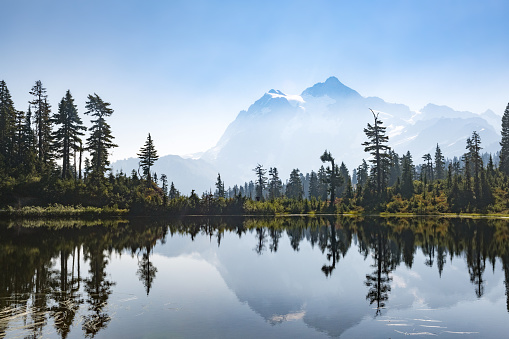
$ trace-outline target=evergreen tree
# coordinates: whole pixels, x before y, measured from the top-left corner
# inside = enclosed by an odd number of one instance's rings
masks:
[[[324,166],[322,165],[319,170],[317,175],[318,181],[318,196],[320,200],[325,201],[327,200],[328,194],[327,175]]]
[[[441,180],[445,178],[445,159],[438,144],[437,144],[434,158],[435,164],[435,178],[439,180]]]
[[[149,133],[146,141],[144,145],[140,150],[138,154],[137,154],[140,160],[139,164],[143,171],[144,176],[146,177],[149,185],[150,185],[152,180],[151,173],[150,169],[159,158],[156,150],[153,143],[150,133]]]
[[[333,206],[336,196],[336,190],[338,186],[342,184],[342,179],[339,174],[339,169],[337,165],[335,165],[335,160],[332,156],[331,153],[326,150],[323,153],[320,158],[322,162],[330,162],[332,166],[328,166],[325,170],[326,176],[325,181],[328,186],[328,191],[330,195],[330,206]]]
[[[34,122],[36,126],[37,151],[40,171],[47,169],[52,165],[51,163],[53,159],[52,150],[52,123],[50,106],[47,102],[46,88],[43,87],[41,82],[39,79],[34,85],[29,93],[35,97],[30,103],[34,111]]]
[[[388,177],[388,169],[390,165],[390,147],[385,144],[388,142],[389,137],[385,135],[386,127],[382,126],[383,122],[378,119],[378,114],[375,114],[373,110],[370,109],[374,118],[374,124],[372,125],[368,123],[364,131],[369,140],[361,144],[365,147],[364,151],[369,153],[373,158],[369,161],[373,164],[371,176],[374,180],[374,186],[376,195],[380,197],[384,195]]]
[[[318,199],[319,197],[319,185],[318,178],[317,174],[313,171],[311,171],[309,183],[309,199],[315,198]]]
[[[74,103],[74,100],[69,90],[68,90],[59,104],[58,113],[54,115],[52,122],[57,126],[58,126],[53,135],[55,150],[62,160],[62,178],[68,178],[70,174],[70,158],[73,151],[79,150],[82,141],[80,137],[84,135],[83,130],[86,130],[86,128],[78,115],[77,107]]]
[[[88,129],[91,133],[87,141],[87,148],[91,155],[90,172],[90,179],[93,183],[98,184],[104,182],[104,175],[110,163],[108,157],[108,150],[118,146],[112,142],[114,138],[112,134],[110,125],[107,123],[105,118],[109,117],[114,111],[109,107],[111,104],[102,100],[97,94],[93,95],[89,95],[85,106],[87,110],[85,114],[90,115],[96,119],[91,121],[93,125]]]
[[[413,183],[414,171],[414,167],[411,154],[408,150],[406,154],[401,158],[402,166],[402,170],[401,189],[401,193],[404,198],[409,199],[413,195],[414,191]]]
[[[163,205],[165,206],[167,205],[168,187],[168,182],[166,174],[162,174],[160,179],[162,184],[161,188],[163,192]]]
[[[27,112],[23,117],[23,113],[21,110],[18,115],[20,120],[23,120],[22,124],[18,128],[19,132],[18,145],[18,173],[26,175],[29,174],[33,174],[35,171],[36,160],[37,156],[34,132],[32,128],[32,122],[31,118],[32,116],[30,106]]]
[[[2,168],[10,172],[11,172],[14,166],[13,162],[15,153],[16,131],[16,125],[17,111],[16,111],[9,91],[4,80],[0,81],[0,82],[0,171]]]
[[[393,186],[401,175],[400,161],[400,157],[399,156],[396,152],[392,151],[390,153],[390,164],[389,177],[388,184],[389,186]]]
[[[267,177],[265,176],[266,172],[266,168],[265,170],[262,165],[258,164],[253,170],[256,174],[257,177],[256,182],[256,200],[263,200],[263,190],[265,189],[267,182]]]
[[[349,184],[351,187],[351,180],[348,169],[347,169],[346,165],[342,162],[339,168],[339,172],[340,180],[338,180],[342,183],[338,186],[337,191],[337,195],[340,197],[344,197],[346,190]]]
[[[509,174],[509,104],[508,104],[503,115],[502,120],[502,128],[501,132],[502,138],[500,144],[501,145],[499,169],[508,176]]]
[[[216,187],[216,191],[215,193],[216,197],[220,197],[224,198],[225,196],[225,190],[224,183],[221,179],[219,172],[218,175],[217,180],[215,185]]]
[[[300,175],[298,174],[300,174],[298,169],[293,169],[290,175],[290,177],[288,183],[286,187],[286,195],[288,198],[302,200],[304,192],[303,191],[302,181]]]
[[[270,175],[269,184],[269,199],[273,199],[277,198],[281,196],[282,183],[280,178],[279,177],[277,168],[274,167],[269,169],[269,177]]]
[[[493,160],[491,153],[490,152],[489,160],[487,166],[487,181],[491,183],[495,175],[495,168]]]
[[[173,182],[171,182],[169,194],[169,198],[172,199],[178,198],[180,196],[180,192],[176,189]]]
[[[367,183],[368,177],[368,166],[365,160],[363,159],[362,163],[357,169],[357,185],[358,187],[362,187]]]
[[[423,164],[421,169],[421,173],[424,177],[424,178],[426,182],[426,179],[432,182],[434,178],[433,177],[433,168],[432,159],[431,155],[428,153],[421,158],[424,160],[424,164]]]

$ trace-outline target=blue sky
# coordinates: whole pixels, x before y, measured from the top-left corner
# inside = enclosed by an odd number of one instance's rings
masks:
[[[115,111],[110,121],[119,148],[114,151],[113,160],[134,156],[151,132],[160,154],[186,154],[205,150],[213,146],[236,115],[273,87],[289,94],[300,94],[305,88],[334,76],[364,96],[378,96],[389,102],[404,103],[417,111],[429,102],[478,113],[491,109],[501,115],[509,99],[509,1],[343,1],[337,0],[287,1],[42,1],[6,0],[2,5],[0,24],[0,79],[5,80],[18,109],[27,110],[30,89],[37,79],[47,88],[50,102],[55,110],[66,90],[70,89],[82,115],[87,95],[95,92],[110,104]]]

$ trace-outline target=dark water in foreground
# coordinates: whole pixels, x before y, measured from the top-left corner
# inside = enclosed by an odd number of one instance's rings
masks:
[[[119,222],[96,222],[46,221],[0,224],[0,338],[79,338],[84,337],[117,338],[396,338],[410,335],[452,338],[504,338],[509,334],[509,306],[507,294],[509,281],[509,221],[460,219],[296,218],[269,219],[237,218],[192,218],[176,221],[158,221],[143,219]]]

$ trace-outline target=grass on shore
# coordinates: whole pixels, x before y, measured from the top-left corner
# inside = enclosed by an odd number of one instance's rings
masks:
[[[8,205],[7,209],[0,211],[0,215],[6,215],[11,217],[37,218],[42,217],[46,218],[49,217],[101,217],[124,216],[130,211],[126,209],[120,209],[116,207],[96,207],[88,206],[84,207],[80,205],[76,206],[66,206],[58,204],[54,204],[46,207],[36,206],[25,206],[21,208],[14,208]]]

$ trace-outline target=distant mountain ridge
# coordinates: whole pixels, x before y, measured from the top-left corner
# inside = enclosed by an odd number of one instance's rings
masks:
[[[418,112],[411,111],[407,105],[388,103],[377,97],[363,97],[359,93],[343,84],[335,77],[330,77],[325,82],[316,84],[306,89],[299,95],[288,95],[272,88],[245,111],[241,111],[228,127],[216,145],[207,151],[198,159],[184,159],[175,155],[161,157],[153,169],[159,174],[165,173],[183,193],[188,194],[192,188],[199,192],[214,190],[214,183],[219,172],[227,187],[254,180],[253,168],[259,163],[266,168],[277,167],[282,178],[287,178],[292,169],[298,168],[304,173],[316,170],[322,165],[319,158],[325,149],[329,150],[338,162],[344,162],[350,170],[357,167],[368,155],[364,153],[362,144],[366,139],[363,129],[374,120],[369,108],[377,112],[386,127],[390,146],[399,154],[411,151],[415,163],[419,164],[424,153],[433,153],[438,143],[446,157],[461,156],[465,151],[466,139],[476,130],[481,136],[483,151],[495,153],[499,149],[501,117],[489,110],[481,114],[456,111],[449,107],[429,104]],[[111,166],[116,170],[122,168],[126,173],[132,165],[137,168],[137,159],[116,162]]]

